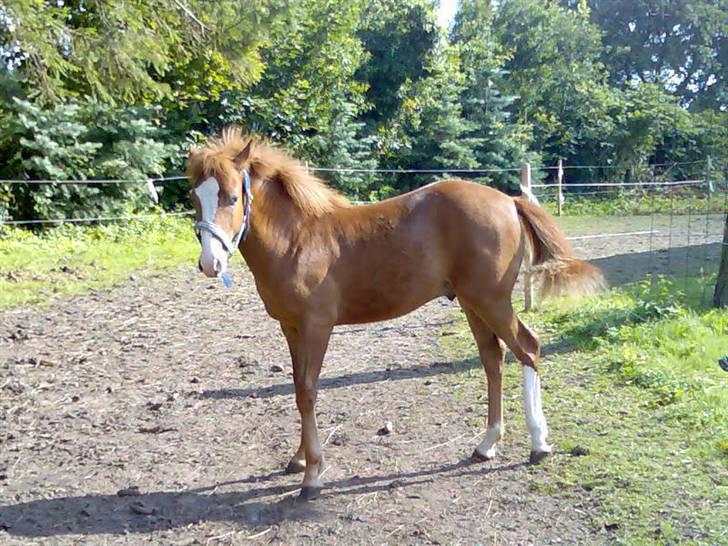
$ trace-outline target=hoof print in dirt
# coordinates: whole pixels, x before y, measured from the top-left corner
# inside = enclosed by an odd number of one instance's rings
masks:
[[[285,469],[285,474],[292,474],[299,473],[305,471],[305,464],[297,460],[293,459],[289,461],[289,462]]]
[[[537,451],[531,451],[529,459],[529,464],[538,464],[551,455],[551,452]]]
[[[141,494],[140,490],[138,486],[129,486],[131,487],[124,488],[116,492],[117,496],[123,497],[130,496],[138,496]]]
[[[141,502],[136,502],[130,505],[131,511],[139,515],[153,515],[156,513],[156,509],[148,506]]]
[[[304,486],[301,490],[299,498],[305,501],[309,501],[318,499],[321,494],[322,487]]]

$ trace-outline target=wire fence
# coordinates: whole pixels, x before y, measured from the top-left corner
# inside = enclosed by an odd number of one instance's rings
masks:
[[[446,168],[419,169],[399,168],[392,169],[386,168],[328,167],[309,166],[311,170],[317,172],[346,173],[397,174],[428,174],[481,173],[520,172],[522,167],[502,168],[460,168],[456,167]],[[180,174],[171,176],[123,179],[53,179],[35,180],[13,179],[0,179],[0,184],[55,184],[66,185],[148,183],[164,183],[188,179],[185,175]],[[535,171],[570,170],[606,170],[623,168],[622,165],[573,165],[551,166],[535,166],[531,168]],[[692,165],[708,163],[709,159],[698,160],[647,164],[647,169]],[[634,184],[643,184],[646,182],[637,182]]]
[[[619,215],[593,207],[587,220],[580,223],[578,215],[564,220],[566,230],[574,234],[569,238],[577,251],[606,271],[609,280],[617,284],[639,280],[646,276],[664,275],[682,278],[686,287],[690,278],[697,278],[702,285],[702,302],[709,298],[708,288],[718,267],[723,241],[723,231],[728,203],[727,183],[717,184],[709,177],[684,180],[639,180],[623,182],[569,182],[560,186],[548,183],[529,184],[528,192],[547,205],[554,200],[563,204],[574,203],[589,206],[615,196],[638,205],[639,213]],[[0,226],[28,226],[130,221],[167,217],[192,216],[193,210],[145,214],[72,218],[0,219]],[[182,175],[152,178],[112,180],[0,180],[0,184],[61,185],[145,184],[153,200],[158,203],[155,186],[179,182],[187,178]],[[496,169],[374,169],[323,167],[311,167],[314,172],[401,174],[473,174],[499,172],[523,172],[522,168]],[[565,165],[562,170],[599,169],[617,168],[612,165]],[[698,161],[654,164],[649,167],[667,167],[705,163],[706,159]],[[557,170],[561,167],[540,167],[532,170]],[[369,201],[351,201],[356,205],[367,205]]]
[[[640,180],[622,182],[587,182],[571,181],[563,186],[547,183],[530,184],[529,192],[546,204],[556,201],[566,205],[567,214],[570,206],[591,206],[591,225],[566,225],[567,231],[573,234],[570,239],[576,250],[605,269],[610,280],[618,283],[637,280],[647,275],[681,276],[687,285],[689,278],[697,276],[706,288],[717,267],[723,242],[723,224],[728,204],[728,193],[724,184],[718,184],[717,192],[712,179]],[[56,218],[0,219],[0,226],[30,226],[132,221],[168,217],[185,217],[194,214],[190,209],[185,211],[129,215]],[[187,179],[182,174],[155,178],[111,180],[0,180],[0,184],[61,185],[145,184],[153,201],[158,202],[155,186],[180,182]],[[442,174],[508,172],[522,172],[522,168],[504,169],[376,169],[313,167],[314,172],[418,174]],[[626,202],[639,205],[639,215],[627,218],[592,206],[602,200],[617,196]],[[615,168],[609,165],[563,166],[563,170]],[[654,164],[650,167],[697,164],[705,161]],[[356,205],[367,205],[369,201],[351,201]],[[543,167],[535,170],[556,170],[560,167]],[[655,205],[660,198],[660,208]]]
[[[0,179],[0,184],[15,185],[90,185],[96,184],[100,185],[113,184],[130,184],[134,183],[145,184],[150,183],[160,184],[188,179],[183,175],[176,175],[174,176],[125,179],[65,179],[63,180],[57,179],[22,180],[18,179]]]
[[[140,214],[121,216],[105,216],[82,218],[64,218],[46,219],[14,220],[0,221],[0,226],[5,225],[17,226],[26,225],[58,224],[71,223],[91,223],[111,221],[126,221],[161,218],[165,217],[190,216],[194,214],[194,210],[174,212],[161,212],[154,214]]]
[[[652,284],[661,276],[671,279],[679,290],[685,293],[692,304],[708,305],[711,301],[722,254],[724,233],[728,208],[728,188],[725,183],[716,185],[715,191],[710,191],[707,182],[693,188],[687,197],[678,186],[669,186],[659,192],[625,197],[639,213],[616,213],[594,206],[587,216],[564,216],[562,222],[567,232],[575,235],[568,238],[577,252],[602,269],[611,285],[621,285],[649,279]],[[603,194],[583,196],[583,200],[590,204],[602,199]]]
[[[188,179],[184,174],[170,176],[126,179],[70,179],[64,180],[52,179],[34,180],[0,179],[0,185],[53,185],[57,186],[78,185],[105,185],[144,184],[151,199],[156,205],[160,202],[156,186],[182,181]],[[492,168],[402,169],[338,167],[309,167],[313,172],[332,173],[412,174],[424,175],[451,174],[479,174],[522,171],[522,167],[506,168]],[[704,185],[706,180],[693,180],[667,181],[652,180],[624,182],[570,182],[563,187],[571,189],[592,188],[597,191],[579,191],[578,196],[595,195],[608,189],[649,188],[677,186],[683,187]],[[152,217],[153,215],[101,216],[87,217],[11,219],[0,218],[0,225],[29,226],[50,224],[125,221]],[[534,171],[555,171],[595,169],[616,169],[618,165],[562,165],[547,166],[533,167]],[[657,163],[650,164],[647,168],[673,167],[706,163],[710,166],[710,159],[689,161]],[[531,189],[542,189],[551,190],[558,187],[554,184],[539,183],[530,185]],[[547,192],[539,195],[539,199],[549,199],[555,196]],[[564,199],[561,188],[555,198],[560,200]],[[365,205],[368,201],[354,200],[355,205]],[[178,215],[190,214],[190,212],[172,213]]]

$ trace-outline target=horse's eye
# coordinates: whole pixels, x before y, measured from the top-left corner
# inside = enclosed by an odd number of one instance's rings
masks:
[[[229,197],[228,202],[229,205],[232,206],[236,204],[238,200],[238,197],[233,195]]]

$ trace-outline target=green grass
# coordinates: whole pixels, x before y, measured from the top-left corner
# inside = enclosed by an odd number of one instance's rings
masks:
[[[0,309],[22,305],[47,303],[58,297],[80,293],[90,289],[113,285],[128,280],[131,273],[142,274],[161,271],[186,263],[193,267],[198,254],[198,244],[194,236],[190,220],[172,217],[161,217],[157,219],[138,220],[123,224],[88,226],[65,226],[36,233],[22,229],[0,228]]]
[[[551,302],[521,317],[538,331],[549,350],[542,362],[545,409],[558,455],[529,474],[530,486],[541,493],[560,496],[591,495],[599,508],[588,513],[595,528],[607,529],[616,544],[728,543],[728,525],[725,518],[728,508],[728,376],[716,362],[728,352],[728,310],[706,310],[664,278],[581,300]],[[527,436],[523,420],[518,366],[506,366],[506,416],[510,417],[508,441],[520,441]],[[476,352],[465,322],[461,320],[457,335],[446,338],[452,359],[474,359]],[[458,364],[460,389],[474,397],[482,397],[482,373],[475,367]],[[576,446],[587,449],[587,456],[569,455]]]
[[[683,215],[670,217],[670,215],[658,213],[653,216],[645,215],[628,215],[619,217],[591,215],[567,216],[558,217],[557,221],[568,235],[593,235],[620,232],[646,231],[655,230],[664,238],[671,232],[675,238],[686,235],[689,227],[691,235],[691,240],[695,243],[700,243],[707,231],[710,236],[722,235],[724,218],[724,213],[710,213],[706,219],[705,212],[699,214]]]
[[[711,194],[682,188],[669,190],[662,192],[648,192],[641,190],[628,191],[618,190],[600,195],[581,195],[573,193],[567,193],[562,208],[562,212],[565,216],[648,215],[653,213],[682,215],[699,211],[703,214],[707,211],[718,213],[724,212],[726,204],[726,197],[724,189]],[[550,213],[555,213],[557,208],[554,191],[549,188],[549,192],[541,198],[542,204]]]

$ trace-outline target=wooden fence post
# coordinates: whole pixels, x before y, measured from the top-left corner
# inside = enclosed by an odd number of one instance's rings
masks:
[[[531,310],[533,303],[533,294],[532,273],[530,272],[531,262],[531,253],[528,249],[524,257],[527,268],[524,277],[524,307],[526,311]],[[532,192],[531,183],[531,171],[530,164],[526,163],[521,169],[521,190],[523,195],[530,201],[539,204]]]

